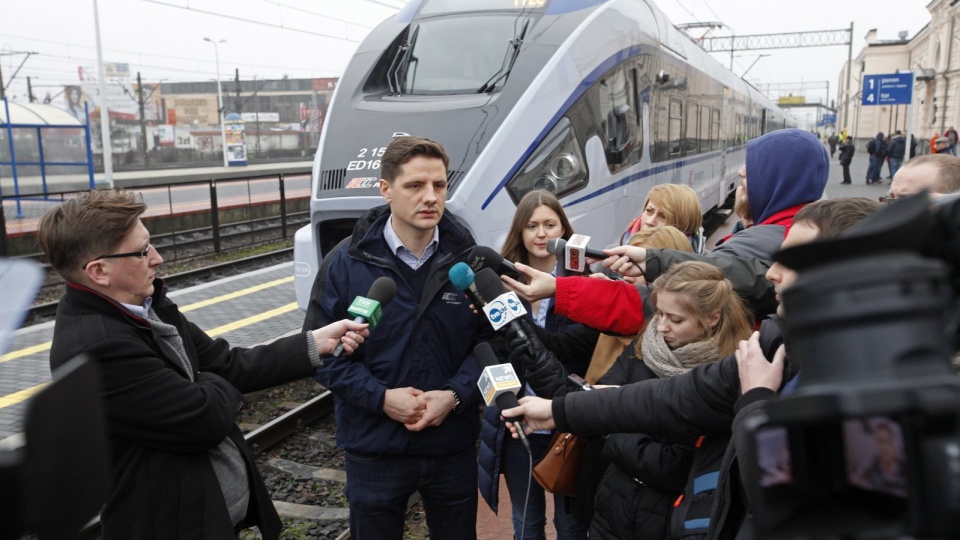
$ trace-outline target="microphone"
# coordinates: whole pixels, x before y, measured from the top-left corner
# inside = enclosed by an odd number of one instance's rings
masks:
[[[475,273],[467,263],[462,262],[458,262],[451,267],[448,272],[448,277],[455,287],[466,295],[473,304],[475,308],[479,309],[487,303],[480,294],[475,285]]]
[[[500,275],[506,275],[516,280],[520,280],[522,275],[512,262],[503,258],[501,255],[490,247],[477,245],[469,253],[467,257],[468,264],[474,272],[478,272],[484,268],[490,268]]]
[[[559,238],[554,238],[547,240],[546,248],[548,252],[558,257],[563,257],[565,269],[581,272],[584,271],[586,264],[586,258],[604,259],[608,257],[603,251],[586,247],[591,237],[583,235],[573,234],[569,241]]]
[[[499,330],[505,326],[510,325],[525,342],[529,339],[517,320],[527,313],[520,300],[514,292],[507,292],[496,273],[491,268],[484,268],[476,274],[474,284],[481,299],[493,299],[476,306],[481,309],[494,330]]]
[[[354,321],[358,323],[369,323],[370,331],[377,327],[382,317],[382,309],[392,301],[397,291],[396,283],[389,277],[383,276],[376,279],[370,287],[367,297],[357,296],[347,310],[348,314],[355,316]],[[343,351],[344,345],[341,341],[332,353],[332,357],[339,358]]]
[[[491,347],[487,342],[481,342],[474,347],[474,355],[477,362],[482,371],[477,385],[487,406],[495,405],[501,411],[519,406],[518,400],[516,396],[522,386],[512,364],[500,364]],[[507,419],[517,424],[518,436],[528,451],[530,451],[529,443],[522,427],[523,416]]]

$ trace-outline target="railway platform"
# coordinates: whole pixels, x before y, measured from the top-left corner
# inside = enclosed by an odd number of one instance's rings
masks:
[[[226,338],[234,346],[251,346],[277,336],[300,329],[304,314],[298,310],[293,285],[293,263],[291,262],[172,292],[170,296],[195,323],[212,335]],[[0,446],[16,446],[27,399],[50,381],[48,358],[54,323],[50,322],[18,330],[8,351],[0,357]],[[831,160],[830,178],[825,194],[826,198],[857,196],[876,198],[887,193],[889,179],[878,185],[867,186],[864,181],[867,165],[866,152],[858,152],[851,167],[854,184],[840,185],[842,174],[837,159]],[[494,515],[481,498],[478,506],[478,539],[483,540],[510,538],[512,534],[509,497],[505,483],[500,482],[500,515]],[[711,247],[716,239],[727,233],[735,220],[731,217],[707,243]],[[551,523],[547,528],[547,539],[557,537]],[[552,522],[552,505],[548,505],[548,523]]]

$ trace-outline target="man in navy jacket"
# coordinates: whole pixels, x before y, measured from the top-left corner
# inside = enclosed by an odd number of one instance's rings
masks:
[[[471,351],[480,338],[493,337],[490,327],[470,310],[465,296],[448,281],[448,268],[464,259],[476,242],[456,217],[444,213],[449,159],[441,146],[432,140],[408,136],[394,139],[381,158],[380,193],[389,205],[375,208],[360,218],[351,237],[332,251],[317,278],[306,324],[324,323],[344,317],[354,297],[366,295],[373,281],[385,275],[397,282],[397,295],[383,310],[383,319],[362,348],[349,359],[328,359],[316,374],[319,381],[336,394],[337,442],[345,451],[351,534],[357,539],[401,539],[407,500],[416,490],[422,495],[432,539],[475,539],[477,502],[476,440],[479,432],[477,380],[480,372]]]

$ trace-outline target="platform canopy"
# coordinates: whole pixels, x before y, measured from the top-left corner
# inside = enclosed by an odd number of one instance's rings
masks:
[[[9,106],[11,124],[28,125],[47,125],[68,126],[72,125],[83,126],[83,123],[78,120],[65,110],[51,105],[35,103],[22,103],[10,101]],[[6,109],[0,101],[0,125],[8,123]]]

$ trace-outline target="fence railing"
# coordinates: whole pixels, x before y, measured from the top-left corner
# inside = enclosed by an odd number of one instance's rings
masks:
[[[151,234],[151,242],[168,263],[182,261],[271,242],[290,239],[297,228],[309,220],[310,177],[303,174],[290,175],[273,174],[248,178],[198,181],[142,187],[130,187],[126,189],[141,193],[148,210],[140,218]],[[44,259],[36,238],[37,229],[42,216],[50,209],[89,190],[60,192],[28,196],[0,195],[0,256]]]

